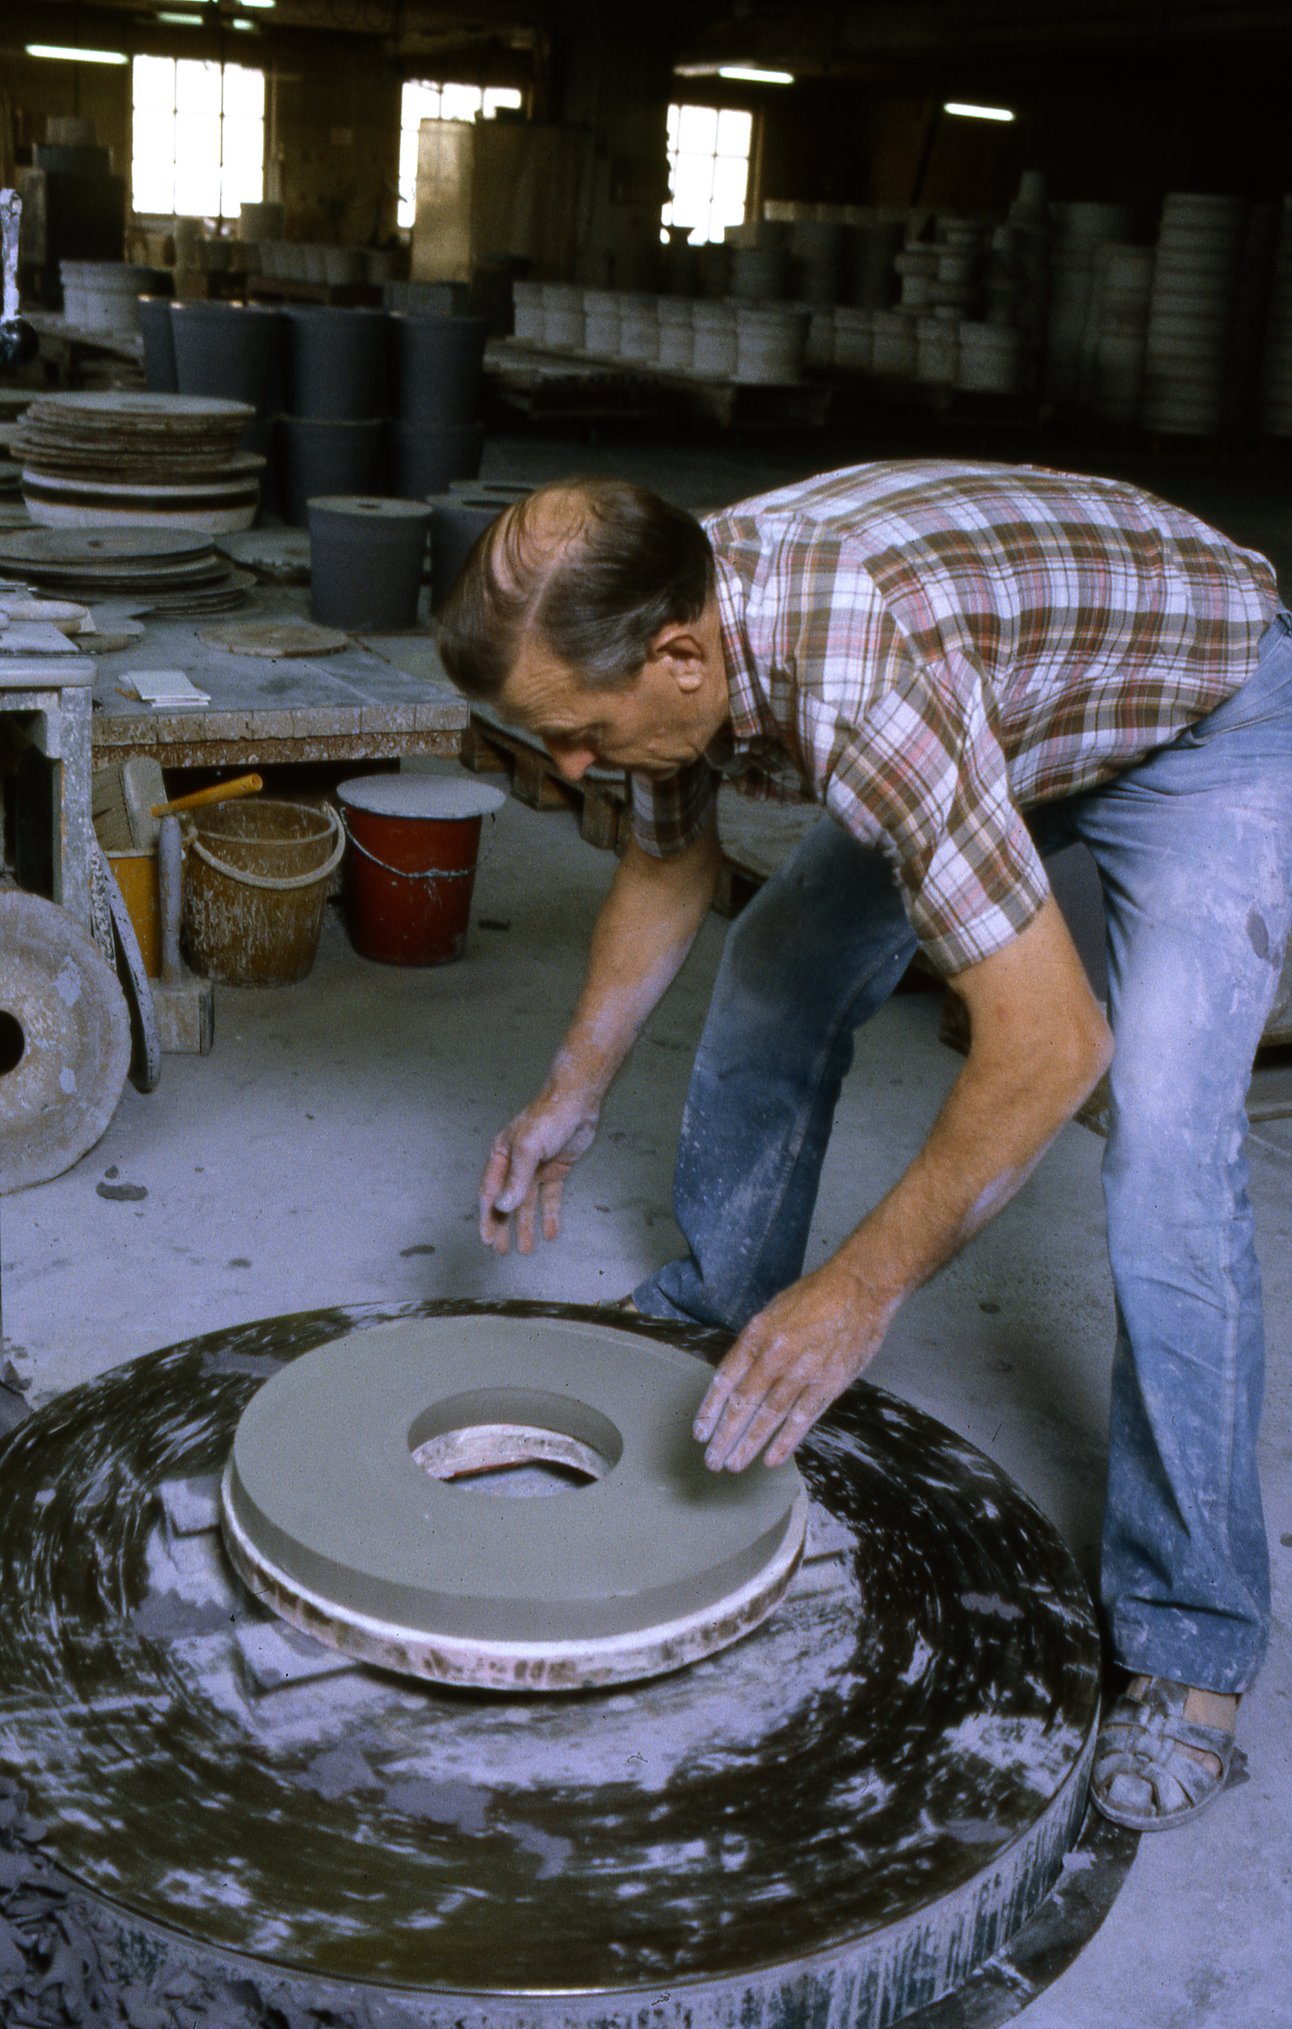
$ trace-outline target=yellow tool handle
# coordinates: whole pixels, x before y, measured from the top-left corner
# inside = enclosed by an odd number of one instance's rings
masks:
[[[156,818],[179,813],[210,804],[259,792],[264,785],[259,774],[252,773],[187,794],[152,806],[151,815]]]

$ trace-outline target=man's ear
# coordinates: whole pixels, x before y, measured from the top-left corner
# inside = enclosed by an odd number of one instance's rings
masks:
[[[665,666],[677,687],[683,694],[693,694],[703,686],[705,676],[703,644],[693,625],[684,622],[666,624],[651,642],[649,659]]]

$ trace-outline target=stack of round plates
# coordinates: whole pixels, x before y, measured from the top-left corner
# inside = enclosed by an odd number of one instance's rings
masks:
[[[1239,280],[1248,207],[1245,200],[1208,194],[1168,193],[1165,199],[1154,267],[1146,347],[1142,419],[1151,430],[1204,436],[1218,430],[1224,421],[1230,359],[1233,303]]]
[[[255,577],[237,569],[202,536],[151,527],[82,529],[39,528],[0,533],[0,573],[19,576],[36,590],[83,602],[114,600],[129,611],[176,615],[217,613],[241,606]]]
[[[45,526],[92,527],[119,523],[223,533],[250,527],[257,511],[262,457],[237,449],[254,412],[246,403],[170,394],[106,391],[39,395],[24,412],[11,441],[14,454],[22,462],[22,489],[32,519]]]

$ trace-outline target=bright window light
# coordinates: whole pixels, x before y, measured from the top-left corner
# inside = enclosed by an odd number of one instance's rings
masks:
[[[265,73],[239,65],[140,55],[134,59],[132,78],[133,118],[132,203],[135,213],[221,218],[237,216],[242,204],[262,201],[264,181]]]
[[[950,116],[977,119],[1001,123],[1012,123],[1015,119],[1015,113],[1009,109],[964,102],[944,102],[943,111]]]
[[[688,227],[688,243],[696,245],[721,239],[726,228],[744,223],[753,128],[753,116],[747,112],[696,105],[673,104],[668,108],[666,133],[671,196],[661,212],[661,240],[668,240],[667,227]]]
[[[26,45],[26,54],[38,58],[111,65],[125,65],[129,60],[126,54],[120,52],[39,44]]]
[[[795,75],[784,71],[740,66],[721,66],[717,73],[719,77],[728,80],[757,83],[790,85],[795,82]]]
[[[397,226],[411,230],[415,220],[419,127],[424,119],[440,119],[472,122],[477,118],[491,119],[501,110],[520,109],[523,96],[517,89],[413,80],[404,83],[401,98],[401,126],[398,180],[399,188]]]

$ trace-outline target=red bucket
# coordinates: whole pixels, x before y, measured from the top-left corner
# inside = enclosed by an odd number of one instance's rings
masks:
[[[351,846],[346,856],[348,920],[352,944],[361,955],[387,964],[426,966],[457,960],[465,944],[483,819],[505,801],[503,791],[462,776],[409,773],[354,778],[339,785],[337,796]]]

